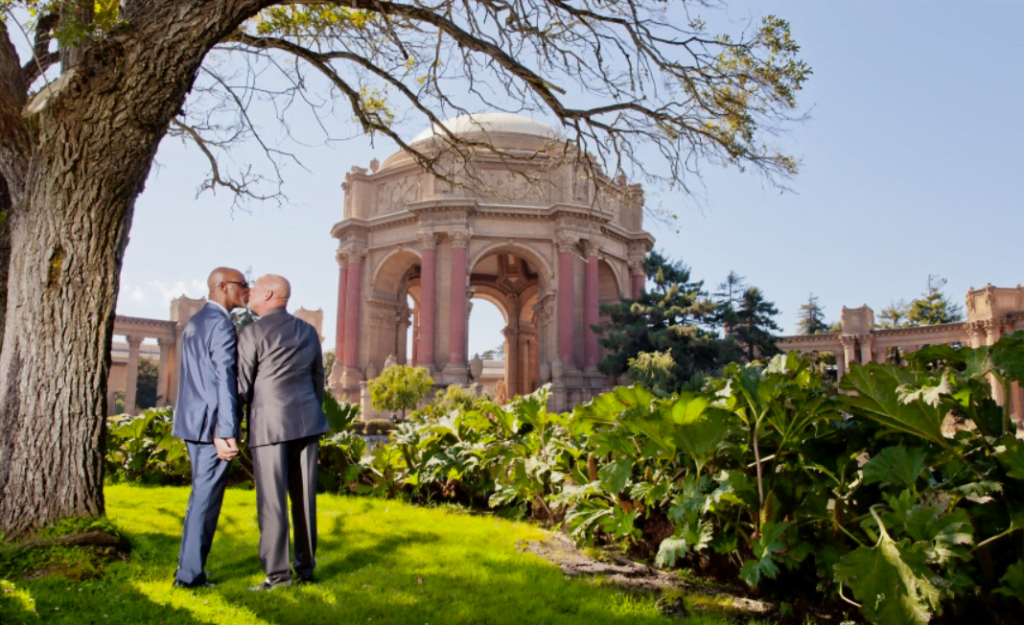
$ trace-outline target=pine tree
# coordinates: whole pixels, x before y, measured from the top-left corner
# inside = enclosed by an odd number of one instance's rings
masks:
[[[942,287],[946,285],[946,280],[938,276],[929,275],[927,289],[921,298],[913,300],[907,315],[908,325],[914,326],[925,325],[933,325],[963,321],[963,310],[961,306],[950,301],[942,291]]]
[[[825,321],[823,308],[818,303],[818,298],[811,293],[809,297],[808,302],[800,307],[800,316],[797,327],[799,334],[818,334],[828,332],[828,326]]]
[[[610,317],[609,323],[593,327],[600,335],[599,343],[608,350],[608,356],[597,365],[602,373],[618,376],[628,372],[630,362],[641,354],[666,353],[671,355],[673,365],[666,392],[676,391],[699,374],[713,371],[736,358],[729,353],[735,351],[732,341],[724,341],[713,329],[716,306],[702,289],[703,281],[692,282],[690,269],[681,262],[671,262],[659,253],[651,252],[643,263],[649,286],[634,300],[623,300],[618,303],[601,305],[602,312]]]
[[[745,278],[734,271],[730,271],[724,282],[718,285],[718,289],[713,295],[717,308],[713,321],[716,325],[720,325],[726,335],[731,335],[737,322],[736,312],[742,300],[746,286]]]
[[[902,299],[897,302],[891,302],[889,306],[880,311],[879,316],[880,321],[876,322],[876,326],[882,329],[893,329],[911,326],[908,319],[911,306],[904,300]]]
[[[745,353],[748,362],[758,358],[765,359],[779,352],[776,346],[776,338],[772,331],[780,331],[781,329],[774,319],[779,313],[773,302],[766,301],[761,291],[756,287],[749,287],[742,295],[736,315],[737,321],[734,330],[735,339]]]

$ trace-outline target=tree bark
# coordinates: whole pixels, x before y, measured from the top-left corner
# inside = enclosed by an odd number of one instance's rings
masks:
[[[135,2],[126,4],[126,24],[86,47],[68,79],[39,112],[23,122],[25,135],[31,134],[31,154],[21,193],[13,193],[9,217],[11,249],[6,325],[0,357],[0,529],[10,539],[63,518],[101,515],[105,510],[102,490],[105,417],[105,394],[119,276],[136,198],[141,192],[159,144],[171,120],[180,109],[208,50],[266,3],[255,0],[177,0],[173,2]],[[5,117],[0,93],[0,136],[6,142]],[[11,184],[7,166],[0,171]]]

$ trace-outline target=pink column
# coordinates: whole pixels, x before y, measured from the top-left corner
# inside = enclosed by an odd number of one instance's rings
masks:
[[[466,361],[466,339],[468,320],[468,315],[466,297],[466,286],[467,268],[466,249],[467,237],[466,233],[458,232],[450,234],[452,250],[450,281],[449,336],[449,364],[464,365]]]
[[[419,311],[419,338],[416,359],[417,364],[435,369],[435,314],[436,292],[436,250],[433,246],[433,235],[430,235],[430,245],[424,245],[421,250],[420,302]]]
[[[632,298],[635,299],[639,297],[644,286],[645,282],[645,276],[641,274],[632,276]]]
[[[345,336],[343,365],[347,368],[356,368],[358,364],[359,342],[359,329],[361,282],[361,268],[362,254],[357,252],[350,255],[347,271],[347,300],[345,308]]]
[[[598,274],[598,259],[596,246],[588,245],[588,256],[585,269],[584,294],[584,310],[585,364],[586,368],[595,368],[599,360],[599,347],[597,334],[593,331],[592,326],[599,324],[599,302],[598,291],[599,287]]]
[[[644,286],[646,277],[643,270],[642,261],[631,261],[629,264],[631,298],[635,299],[639,297]]]
[[[335,356],[339,361],[343,363],[345,336],[345,315],[346,311],[348,275],[347,270],[348,261],[346,254],[338,252],[337,257],[339,268],[339,273],[337,303],[336,338],[335,349]],[[326,375],[330,375],[329,371]]]
[[[574,310],[574,254],[566,241],[559,244],[559,255],[558,314],[559,357],[565,367],[575,367],[574,351],[575,339]]]

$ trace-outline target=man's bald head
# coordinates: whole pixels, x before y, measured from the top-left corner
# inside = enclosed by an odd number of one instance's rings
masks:
[[[281,275],[267,274],[257,279],[250,296],[249,305],[250,309],[258,315],[263,315],[266,310],[286,306],[291,294],[291,287],[289,281]]]
[[[212,294],[217,289],[219,284],[226,282],[245,282],[244,276],[240,271],[226,267],[217,267],[209,275],[207,283],[209,291]]]
[[[207,281],[209,292],[208,299],[218,303],[228,310],[245,306],[249,291],[244,275],[238,270],[226,267],[218,267],[211,272]]]

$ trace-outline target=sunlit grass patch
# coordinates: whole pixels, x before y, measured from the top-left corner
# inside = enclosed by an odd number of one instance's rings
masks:
[[[171,588],[182,519],[188,495],[187,488],[113,485],[106,490],[109,519],[132,541],[131,560],[107,565],[100,578],[73,581],[58,575],[4,586],[4,621],[22,622],[73,623],[150,623],[258,625],[306,625],[348,623],[436,624],[463,623],[653,624],[670,622],[660,611],[653,596],[631,594],[606,583],[567,579],[554,565],[516,549],[516,542],[542,539],[546,532],[534,526],[483,515],[472,515],[406,505],[397,501],[324,495],[319,498],[319,547],[316,585],[277,589],[268,593],[252,593],[247,588],[263,579],[257,555],[258,534],[254,492],[236,489],[227,491],[220,525],[207,567],[217,587],[192,591]],[[701,614],[681,621],[692,624],[725,623]]]

